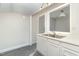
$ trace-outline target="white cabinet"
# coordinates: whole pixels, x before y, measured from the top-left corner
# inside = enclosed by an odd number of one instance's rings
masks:
[[[36,37],[38,38],[37,43],[37,49],[41,54],[46,55],[47,55],[47,42],[46,38],[40,36]]]
[[[44,55],[47,56],[79,56],[79,46],[74,45],[63,42],[58,41],[53,39],[51,39],[41,36],[38,35],[37,38],[38,38],[37,41],[37,48],[38,52],[39,52]]]
[[[59,49],[60,51],[59,46],[57,41],[54,41],[52,39],[52,41],[49,39],[42,36],[37,36],[37,48],[38,52],[39,52],[44,55],[47,56],[47,55],[50,56],[58,56],[59,54]],[[54,44],[56,42],[57,42],[57,44]],[[53,43],[51,42],[55,42]]]
[[[55,44],[48,42],[48,56],[59,56],[59,46]]]

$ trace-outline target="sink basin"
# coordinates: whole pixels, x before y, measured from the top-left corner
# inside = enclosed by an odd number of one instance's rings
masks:
[[[55,38],[59,38],[60,39],[65,37],[66,36],[62,36],[57,34],[53,35],[55,34],[45,34],[43,35]]]

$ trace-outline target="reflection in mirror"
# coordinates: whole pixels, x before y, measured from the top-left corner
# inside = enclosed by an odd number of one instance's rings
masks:
[[[39,18],[39,33],[44,33],[45,31],[45,15],[41,16]]]
[[[66,32],[70,32],[70,9],[69,5],[60,10],[55,11],[50,13],[50,31],[55,31]]]

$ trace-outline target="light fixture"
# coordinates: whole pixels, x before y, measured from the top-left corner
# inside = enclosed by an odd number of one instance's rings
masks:
[[[48,6],[48,3],[42,3],[41,8],[44,8]]]
[[[61,9],[61,12],[59,16],[59,17],[63,17],[66,16],[63,9],[62,11]]]

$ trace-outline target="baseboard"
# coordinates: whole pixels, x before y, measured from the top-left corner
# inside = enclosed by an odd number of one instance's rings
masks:
[[[8,48],[0,50],[0,53],[3,54],[5,52],[9,51],[20,48],[27,46],[30,46],[26,44],[21,44],[23,45],[20,45]]]

